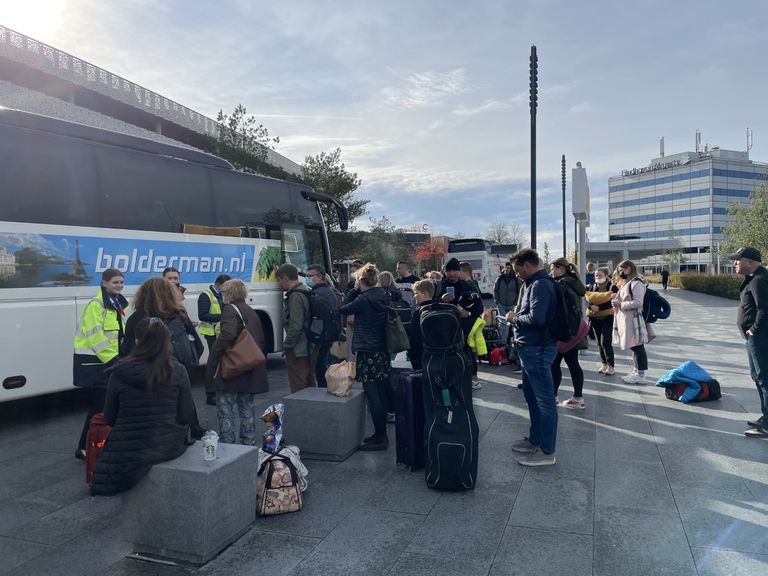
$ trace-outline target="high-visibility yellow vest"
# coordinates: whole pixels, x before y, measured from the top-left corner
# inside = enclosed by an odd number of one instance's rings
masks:
[[[220,332],[220,323],[218,322],[213,323],[201,320],[199,323],[198,328],[199,333],[204,336],[217,336]],[[218,299],[210,287],[202,293],[208,295],[210,303],[209,314],[214,315],[221,315],[221,307]]]
[[[81,315],[80,327],[74,338],[74,346],[76,354],[96,356],[103,363],[107,363],[119,355],[119,344],[120,322],[118,318],[118,313],[115,309],[105,307],[101,291],[98,295],[87,304]]]

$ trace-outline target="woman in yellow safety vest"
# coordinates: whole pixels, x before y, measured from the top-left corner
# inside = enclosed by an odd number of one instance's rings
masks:
[[[117,269],[111,268],[103,272],[99,293],[88,303],[81,314],[80,325],[74,339],[73,382],[75,386],[90,389],[91,395],[89,408],[75,455],[78,459],[85,459],[86,438],[91,417],[103,409],[108,376],[105,371],[118,357],[120,344],[124,334],[124,311],[129,303],[121,294],[125,283],[123,272]]]

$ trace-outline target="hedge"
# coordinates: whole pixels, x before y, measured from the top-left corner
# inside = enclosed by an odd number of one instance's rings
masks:
[[[739,275],[714,275],[692,274],[672,274],[669,278],[669,285],[675,287],[682,288],[693,291],[727,298],[737,300],[739,299],[739,288],[742,281],[743,277]],[[661,276],[657,274],[645,276],[646,281],[654,283],[661,283]]]

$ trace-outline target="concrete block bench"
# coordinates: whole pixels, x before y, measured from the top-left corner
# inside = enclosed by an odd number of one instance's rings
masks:
[[[356,451],[364,438],[366,409],[365,396],[360,384],[354,384],[348,397],[338,397],[328,393],[325,388],[308,388],[283,398],[285,412],[284,435],[286,444],[297,445],[301,451],[302,458],[337,461],[343,461]]]
[[[203,460],[202,443],[198,441],[177,459],[155,465],[144,479],[125,495],[124,516],[124,533],[127,540],[133,544],[135,552],[197,564],[204,564],[244,533],[256,519],[256,481],[258,461],[258,448],[219,443],[216,461]]]

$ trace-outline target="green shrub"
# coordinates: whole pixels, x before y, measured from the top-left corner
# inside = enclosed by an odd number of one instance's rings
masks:
[[[669,278],[669,286],[675,287],[726,298],[739,300],[739,287],[743,277],[738,275],[710,275],[690,273],[683,274],[671,274]],[[644,276],[647,282],[661,284],[661,276],[657,274]]]

